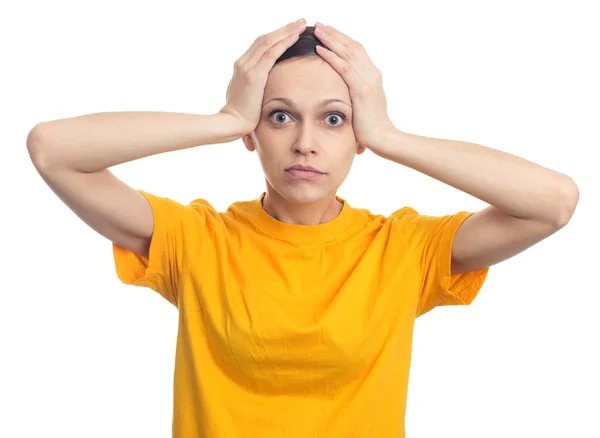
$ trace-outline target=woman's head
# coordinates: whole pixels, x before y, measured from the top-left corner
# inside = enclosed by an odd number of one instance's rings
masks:
[[[267,181],[267,189],[272,188],[280,196],[294,203],[313,203],[334,195],[349,173],[355,154],[364,152],[364,147],[357,144],[352,127],[352,109],[348,87],[340,75],[324,60],[317,53],[315,47],[322,44],[314,35],[314,27],[308,26],[298,39],[275,63],[269,74],[265,89],[260,121],[254,131],[243,139],[248,150],[257,152]],[[313,179],[300,179],[287,170],[294,165],[310,166],[324,173]]]

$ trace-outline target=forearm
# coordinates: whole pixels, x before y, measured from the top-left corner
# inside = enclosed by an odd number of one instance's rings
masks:
[[[524,219],[534,219],[554,224],[571,214],[579,197],[577,186],[569,176],[547,168],[511,154],[477,144],[453,140],[448,140],[425,137],[395,130],[382,137],[382,146],[377,148],[379,155],[423,173],[473,196],[496,207],[506,213]]]
[[[65,167],[82,172],[95,172],[120,164],[153,155],[208,144],[215,144],[233,141],[244,135],[237,128],[236,119],[227,114],[221,113],[205,115],[165,112],[103,112],[45,122],[36,125],[28,135],[27,144],[32,160],[38,168],[49,169],[59,167]]]

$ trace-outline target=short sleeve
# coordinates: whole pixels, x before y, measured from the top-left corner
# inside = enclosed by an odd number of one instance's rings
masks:
[[[417,214],[409,215],[410,224],[407,228],[410,232],[409,237],[411,246],[416,252],[420,274],[420,286],[416,317],[423,315],[438,306],[455,305],[467,305],[471,304],[482,287],[489,271],[489,267],[455,275],[451,275],[452,247],[454,236],[460,227],[474,212],[461,211],[455,214],[442,216],[433,216]]]
[[[125,284],[147,287],[157,292],[177,308],[180,277],[184,268],[185,260],[184,236],[193,219],[195,212],[191,206],[187,206],[168,198],[157,196],[141,190],[137,190],[147,200],[151,207],[154,221],[154,226],[148,259],[118,245],[113,242],[113,255],[117,276]]]

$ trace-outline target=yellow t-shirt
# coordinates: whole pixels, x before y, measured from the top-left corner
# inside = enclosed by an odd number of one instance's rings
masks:
[[[403,438],[404,422],[414,319],[437,306],[471,304],[483,284],[489,268],[453,276],[450,272],[452,239],[459,226],[473,213],[464,211],[448,216],[419,215],[412,207],[403,207],[387,217],[350,206],[344,199],[341,213],[329,222],[313,226],[288,224],[271,217],[261,206],[262,195],[257,199],[233,203],[226,212],[217,212],[206,200],[197,199],[186,205],[138,190],[150,203],[154,216],[154,230],[148,260],[113,243],[113,253],[118,277],[123,283],[150,287],[178,308],[179,320],[174,379],[173,438],[217,437],[222,438],[313,438]]]

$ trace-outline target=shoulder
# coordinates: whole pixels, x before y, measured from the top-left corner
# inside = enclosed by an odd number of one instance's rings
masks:
[[[196,214],[196,216],[208,222],[219,223],[223,226],[228,227],[234,227],[240,224],[254,221],[256,216],[259,214],[257,200],[239,200],[227,203],[222,201],[213,203],[204,198],[196,198],[189,202],[188,208],[192,209]]]
[[[364,218],[364,222],[368,222],[372,224],[377,224],[377,228],[388,233],[389,238],[416,239],[427,239],[435,235],[443,234],[455,227],[455,225],[461,223],[471,213],[465,212],[459,212],[443,214],[425,214],[421,213],[415,208],[411,206],[403,206],[398,208],[389,214],[375,214],[367,209],[355,209]]]
[[[208,210],[210,212],[219,213],[216,209],[207,199],[201,198],[196,198],[189,202],[188,207],[189,207],[197,212],[203,212]]]
[[[410,206],[402,206],[389,214],[375,213],[368,209],[364,208],[359,208],[353,207],[357,215],[361,216],[366,222],[378,222],[382,224],[396,224],[400,222],[408,222],[412,221],[421,215],[417,211],[417,210]]]

